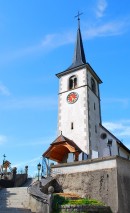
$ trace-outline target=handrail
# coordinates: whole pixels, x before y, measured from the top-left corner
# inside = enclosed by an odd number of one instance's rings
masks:
[[[29,187],[31,188],[27,187],[29,188],[27,189],[29,194],[34,197],[35,197],[35,199],[39,200],[44,203],[48,204],[48,195],[45,194],[41,192],[39,188],[36,186],[31,187],[33,186]]]
[[[29,194],[34,197],[35,197],[35,199],[39,200],[44,203],[48,204],[48,200],[49,196],[48,195],[43,193],[42,191],[41,193],[40,187],[41,185],[43,189],[47,184],[53,180],[54,179],[50,177],[48,178],[43,179],[46,181],[42,181],[38,182],[38,181],[32,183],[32,185],[31,183],[27,189],[28,194]]]

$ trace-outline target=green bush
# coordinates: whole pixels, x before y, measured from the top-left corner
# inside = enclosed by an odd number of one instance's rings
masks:
[[[96,205],[100,206],[98,205],[103,206],[103,203],[99,202],[101,201],[94,200],[90,199],[92,200],[85,198],[84,199],[72,200],[68,200],[68,204],[73,205]]]
[[[61,196],[57,194],[54,195],[53,204],[53,208],[54,212],[59,213],[57,212],[61,212],[58,210],[58,206],[61,205],[88,205],[99,206],[103,206],[105,205],[101,202],[93,199],[82,198],[84,199],[78,199],[74,200],[70,198],[66,198]]]

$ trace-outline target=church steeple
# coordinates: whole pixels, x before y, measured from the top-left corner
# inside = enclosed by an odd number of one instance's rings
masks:
[[[78,17],[78,26],[77,35],[75,47],[73,60],[72,65],[67,69],[71,69],[77,67],[81,65],[86,64],[86,60],[83,46],[82,38],[80,28],[80,22],[79,15],[82,15],[78,13],[78,16],[75,17]]]

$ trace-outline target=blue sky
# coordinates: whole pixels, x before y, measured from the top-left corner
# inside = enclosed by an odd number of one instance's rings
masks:
[[[58,80],[54,74],[61,72],[71,65],[74,49],[77,27],[77,21],[74,17],[78,11],[83,12],[81,19],[81,29],[86,57],[87,62],[90,64],[104,83],[100,86],[102,118],[103,125],[105,126],[121,140],[124,144],[130,148],[130,85],[129,81],[130,75],[130,0],[112,0],[70,0],[63,1],[57,0],[53,1],[31,0],[21,0],[4,1],[0,0],[0,163],[3,159],[3,154],[6,154],[8,160],[20,170],[27,164],[29,165],[29,174],[34,174],[37,170],[36,166],[41,160],[42,153],[46,150],[49,145],[57,136],[57,118],[58,96]]]

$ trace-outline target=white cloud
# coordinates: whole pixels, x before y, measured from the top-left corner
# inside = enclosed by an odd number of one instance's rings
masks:
[[[122,130],[124,127],[122,123],[116,122],[104,122],[104,126],[111,131],[120,130]]]
[[[7,96],[10,96],[10,93],[7,87],[1,83],[0,84],[0,94]]]
[[[5,142],[6,144],[7,138],[5,135],[0,135],[0,145],[4,144]]]
[[[36,161],[37,163],[40,159],[41,161],[41,156],[39,156],[37,157],[30,160],[29,158],[29,160],[20,162],[16,164],[13,164],[12,167],[16,167],[19,168],[24,166],[29,165],[29,167],[36,166]]]
[[[42,47],[46,47],[47,49],[49,48],[53,49],[51,48],[56,48],[63,45],[71,43],[73,43],[75,39],[75,35],[74,33],[70,31],[71,32],[66,32],[54,34],[49,34],[44,37],[42,43]]]
[[[96,22],[93,26],[90,22],[90,27],[86,26],[84,26],[84,30],[82,32],[83,36],[84,34],[84,39],[92,39],[96,37],[112,36],[116,36],[124,33],[128,28],[129,22],[129,18],[125,18],[121,20],[113,20],[108,22],[97,24]],[[47,51],[47,50],[51,50],[60,46],[61,46],[75,42],[75,33],[72,31],[68,31],[70,32],[65,32],[54,34],[49,34],[44,37],[42,41],[41,47]]]
[[[1,58],[0,63],[4,63],[8,62],[13,61],[20,58],[25,57],[25,56],[35,54],[41,51],[46,54],[49,51],[51,51],[56,48],[63,45],[74,42],[75,36],[73,32],[60,32],[62,33],[49,34],[45,35],[41,41],[39,41],[39,43],[24,48],[20,48],[16,50],[12,50],[11,52],[6,53],[2,53],[0,57]]]
[[[119,21],[115,20],[116,21],[113,21],[105,23],[99,25],[95,25],[90,27],[86,30],[83,31],[84,37],[86,39],[91,39],[95,37],[115,36],[123,34],[127,29],[127,25],[128,25],[126,21],[126,20]]]
[[[0,63],[6,63],[27,56],[27,55],[36,54],[41,51],[43,55],[44,53],[45,55],[48,51],[52,51],[52,50],[61,46],[75,42],[75,32],[76,31],[72,30],[67,32],[54,33],[45,35],[39,42],[31,46],[26,47],[24,48],[20,48],[16,50],[6,53],[1,53],[0,57],[1,59]],[[125,17],[121,19],[118,19],[106,22],[92,22],[95,24],[89,23],[89,27],[84,24],[84,29],[82,32],[83,36],[84,34],[84,39],[92,39],[96,37],[111,36],[117,36],[122,34],[126,32],[129,28],[130,19],[129,17]],[[98,3],[97,11],[98,17],[102,17],[104,13],[107,6],[107,2],[104,0],[99,0]]]
[[[103,125],[114,134],[119,137],[130,137],[130,120],[119,120],[121,121],[109,122],[104,122]]]
[[[96,15],[99,19],[100,18],[105,15],[104,14],[104,13],[107,7],[107,1],[105,0],[98,0],[97,2],[97,6],[95,12],[96,10]]]

